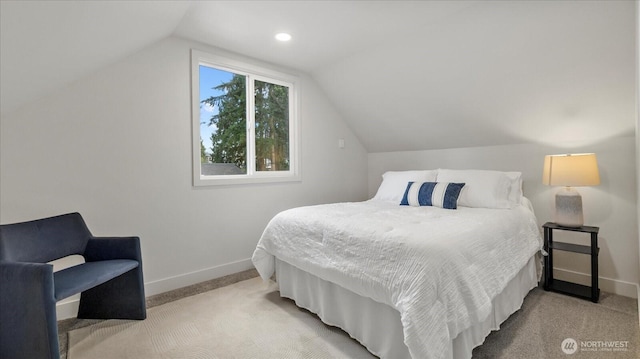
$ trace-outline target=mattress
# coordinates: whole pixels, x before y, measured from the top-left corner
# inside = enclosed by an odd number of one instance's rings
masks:
[[[399,313],[405,344],[412,358],[451,358],[453,354],[452,340],[469,328],[484,322],[492,313],[494,301],[540,249],[541,241],[536,219],[528,203],[509,209],[462,208],[451,210],[429,207],[402,207],[388,202],[371,200],[362,202],[303,207],[282,212],[273,218],[265,230],[256,248],[252,260],[261,276],[267,280],[275,271],[276,258],[316,277],[345,289],[357,295],[388,306]]]

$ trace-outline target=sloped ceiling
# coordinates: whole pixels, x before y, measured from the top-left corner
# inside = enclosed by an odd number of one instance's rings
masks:
[[[167,36],[175,35],[306,72],[316,80],[370,152],[446,148],[531,142],[592,141],[634,133],[635,4],[630,1],[247,1],[138,1],[116,2],[1,1],[0,6],[1,26],[1,110],[3,114],[34,102],[37,98]],[[290,43],[277,43],[272,36],[283,30],[294,36]]]
[[[171,35],[189,7],[190,2],[152,1],[2,1],[0,3],[0,108],[2,114],[36,102],[40,98],[86,75],[123,58],[154,42]]]

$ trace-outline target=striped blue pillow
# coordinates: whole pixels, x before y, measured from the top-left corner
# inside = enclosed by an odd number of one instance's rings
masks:
[[[448,209],[457,209],[457,199],[465,183],[431,182],[409,182],[400,205],[419,206],[433,206]]]

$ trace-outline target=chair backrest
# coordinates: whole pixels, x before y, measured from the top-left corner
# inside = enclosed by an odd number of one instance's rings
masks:
[[[0,260],[16,262],[23,262],[44,263],[70,255],[77,254],[84,254],[87,243],[91,235],[83,219],[79,213],[71,213],[62,215],[25,222],[0,225]]]

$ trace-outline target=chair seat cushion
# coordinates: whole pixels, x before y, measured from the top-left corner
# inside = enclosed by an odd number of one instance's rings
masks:
[[[92,262],[88,262],[59,271],[54,273],[55,300],[57,301],[99,285],[108,281],[135,268],[139,265],[138,261],[127,259],[119,259],[115,260],[108,260]]]

